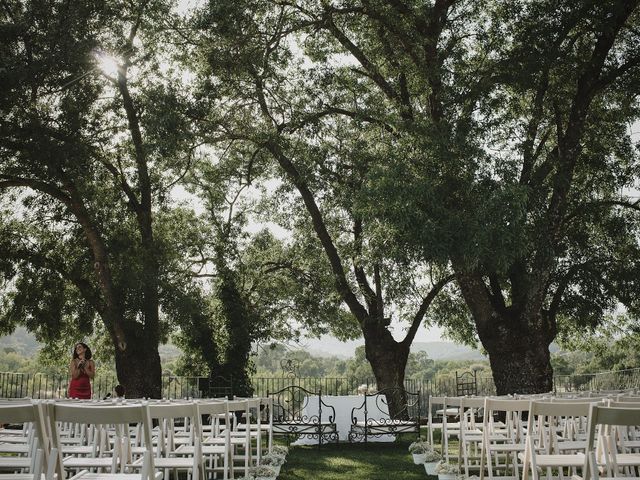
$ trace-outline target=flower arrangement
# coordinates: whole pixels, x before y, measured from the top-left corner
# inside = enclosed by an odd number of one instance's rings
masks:
[[[409,446],[408,451],[413,454],[424,454],[428,452],[433,451],[433,448],[430,443],[421,438],[416,441],[412,442]]]
[[[282,466],[286,461],[286,456],[275,453],[270,453],[262,457],[261,464],[265,465],[277,467]]]
[[[273,445],[271,451],[272,454],[276,454],[282,456],[286,456],[288,453],[288,447],[281,445]]]
[[[424,462],[427,463],[439,462],[442,459],[442,455],[438,452],[434,450],[430,450],[426,452],[425,453],[425,458]]]
[[[269,478],[275,478],[277,475],[277,471],[273,467],[266,465],[261,465],[251,468],[250,471],[251,475],[256,478],[264,477]]]
[[[456,464],[452,464],[444,462],[440,462],[436,468],[436,473],[438,474],[449,475],[457,475],[459,472],[459,466]]]

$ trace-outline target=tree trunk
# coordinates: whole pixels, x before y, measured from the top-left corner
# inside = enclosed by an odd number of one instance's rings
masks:
[[[233,390],[233,394],[242,397],[249,397],[253,395],[253,389],[249,372],[252,341],[252,318],[250,310],[239,289],[234,273],[229,267],[223,251],[219,250],[217,254],[217,259],[216,263],[220,279],[220,283],[217,289],[217,296],[221,304],[228,336],[228,343],[226,348],[225,363],[222,367],[222,376],[231,379]]]
[[[130,398],[153,398],[158,399],[162,398],[162,377],[160,357],[158,351],[158,339],[140,326],[126,329],[126,349],[116,348],[115,353],[116,369],[118,380],[125,389],[125,397]]]
[[[387,328],[378,324],[373,326],[365,325],[363,332],[365,340],[365,354],[372,368],[377,384],[377,390],[396,389],[394,394],[386,394],[390,417],[396,419],[404,419],[408,417],[406,405],[407,399],[404,387],[405,370],[409,353],[409,347],[404,344],[395,340]]]
[[[553,390],[553,371],[550,361],[549,346],[555,336],[555,329],[545,322],[535,321],[541,317],[540,313],[532,319],[523,316],[506,318],[494,314],[486,328],[479,329],[480,338],[484,347],[488,352],[497,395],[546,393]]]

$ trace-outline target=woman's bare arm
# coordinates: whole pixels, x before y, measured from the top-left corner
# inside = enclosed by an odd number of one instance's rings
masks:
[[[95,375],[95,364],[93,360],[87,360],[85,363],[84,369],[85,373],[89,376],[89,378],[93,379]]]
[[[80,375],[81,374],[81,370],[78,366],[79,361],[76,359],[72,359],[70,363],[69,369],[69,373],[70,375],[73,379],[77,379]]]

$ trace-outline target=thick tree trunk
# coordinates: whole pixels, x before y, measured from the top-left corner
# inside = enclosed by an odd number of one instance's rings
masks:
[[[494,314],[485,328],[479,330],[481,340],[484,347],[488,352],[497,394],[501,395],[512,394],[529,394],[550,392],[553,388],[553,371],[550,361],[549,346],[555,336],[555,328],[535,319],[518,317],[504,318]]]
[[[154,335],[150,335],[148,331],[141,327],[136,326],[132,328],[127,328],[126,337],[127,345],[125,349],[116,348],[115,361],[118,380],[125,389],[126,398],[162,398],[162,382],[160,357],[158,351],[158,338]]]
[[[253,389],[249,372],[250,365],[249,361],[252,343],[252,318],[250,310],[239,289],[234,273],[229,267],[222,250],[217,253],[217,265],[220,282],[217,291],[217,295],[222,305],[222,309],[228,334],[228,343],[225,357],[226,361],[222,368],[221,376],[231,379],[233,390],[233,394],[242,397],[249,397],[253,395]]]
[[[404,387],[405,370],[410,348],[403,343],[396,341],[385,327],[380,325],[363,327],[365,342],[365,354],[372,368],[376,380],[378,392],[385,389],[397,389],[398,394],[387,394],[387,401],[391,418],[402,419],[407,416],[406,404],[407,400]]]

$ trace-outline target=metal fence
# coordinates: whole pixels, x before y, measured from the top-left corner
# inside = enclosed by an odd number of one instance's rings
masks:
[[[368,388],[377,385],[374,378],[334,377],[275,377],[253,377],[252,382],[255,395],[263,396],[291,385],[297,385],[311,391],[321,391],[326,395],[344,395],[357,394],[360,386],[364,385]],[[41,399],[64,398],[67,394],[69,379],[67,375],[0,372],[0,398],[16,398],[27,397]],[[196,398],[205,397],[212,388],[209,377],[193,377],[162,375],[162,398]],[[447,395],[452,396],[456,394],[455,378],[443,378],[432,381],[425,381],[413,379],[405,379],[405,388],[412,392],[420,392],[424,395]],[[118,381],[114,375],[97,375],[92,382],[93,398],[103,398],[113,390]],[[478,394],[490,394],[495,391],[492,378],[478,378]]]
[[[577,375],[566,375],[554,377],[554,392],[559,393],[565,393],[587,391],[596,391],[605,392],[608,390],[636,390],[640,389],[640,369],[629,369],[623,370]]]
[[[70,378],[66,375],[34,373],[0,372],[0,398],[18,398],[27,397],[37,399],[53,399],[66,397]],[[209,385],[208,377],[187,377],[167,375],[162,375],[162,398],[195,398],[203,396],[202,392],[206,392]],[[119,383],[115,375],[97,375],[92,381],[93,398],[100,399],[113,393],[113,389]]]
[[[263,396],[291,385],[297,385],[311,391],[321,391],[326,395],[350,395],[358,393],[358,388],[362,385],[369,387],[375,386],[375,378],[334,377],[298,377],[274,376],[272,377],[253,377],[252,382],[255,396]],[[16,398],[27,397],[41,399],[62,398],[66,397],[69,380],[67,375],[31,373],[0,372],[0,398]],[[634,389],[640,389],[640,369],[632,369],[591,374],[554,377],[554,389],[556,393]],[[162,375],[162,398],[199,398],[207,396],[212,388],[208,377],[189,377],[169,375]],[[405,379],[405,389],[414,392],[420,391],[425,401],[430,395],[447,396],[455,396],[457,391],[456,378],[447,376],[427,381],[412,379]],[[92,384],[94,398],[103,398],[110,393],[118,382],[114,375],[97,375]],[[495,395],[495,386],[491,377],[477,377],[477,395]]]

